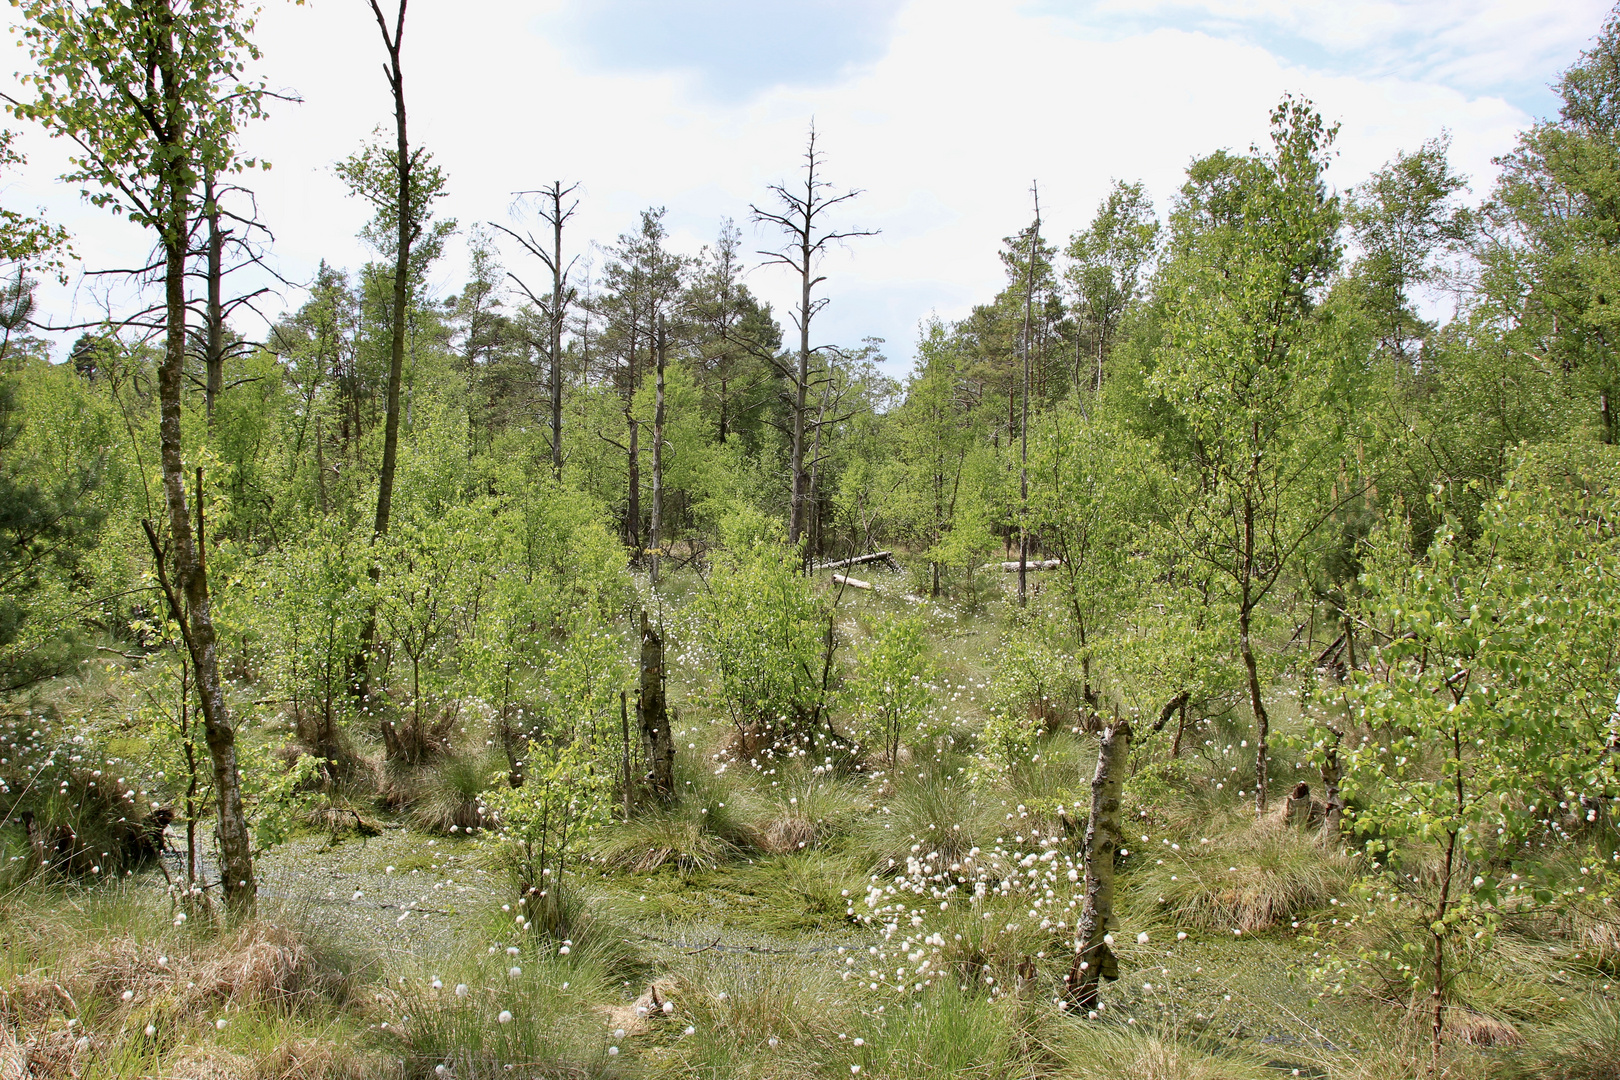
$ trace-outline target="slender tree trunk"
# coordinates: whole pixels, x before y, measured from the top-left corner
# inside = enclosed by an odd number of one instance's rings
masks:
[[[210,175],[205,179],[204,196],[208,227],[207,263],[206,270],[207,294],[205,359],[205,409],[210,431],[214,426],[218,401],[223,392],[224,340],[224,320],[222,298],[223,254],[224,235],[220,227],[220,211],[215,201],[216,195],[214,177]]]
[[[631,815],[633,783],[631,770],[630,741],[626,692],[622,688],[619,693],[620,701],[623,801],[624,821],[629,822]]]
[[[400,49],[408,0],[400,0],[395,27],[391,35],[378,0],[370,1],[390,58],[386,69],[395,106],[396,130],[396,176],[397,234],[391,312],[391,334],[383,454],[380,468],[373,535],[374,552],[367,572],[373,587],[380,581],[380,566],[375,553],[376,543],[388,533],[397,456],[401,393],[406,337],[410,250],[413,240],[412,169],[407,130],[407,114]],[[374,601],[363,626],[355,659],[355,696],[361,705],[369,709],[371,693],[369,664],[378,626]]]
[[[728,432],[728,400],[727,396],[728,384],[726,378],[721,377],[720,382],[719,416],[718,421],[718,443],[723,446],[727,442]]]
[[[659,552],[662,543],[663,497],[663,449],[666,401],[665,396],[665,370],[667,339],[664,319],[661,315],[658,323],[655,362],[655,400],[652,437],[651,515],[648,546],[651,551],[650,575],[653,583],[657,584],[659,577]]]
[[[802,248],[800,313],[799,324],[800,336],[794,392],[792,426],[790,519],[789,542],[798,545],[804,530],[804,503],[806,495],[807,479],[804,460],[808,385],[810,373],[810,321],[813,314],[811,297],[812,281],[811,251],[806,243]],[[805,225],[805,236],[809,231],[808,216]]]
[[[1122,788],[1128,764],[1132,731],[1128,720],[1117,719],[1105,730],[1091,787],[1092,801],[1084,842],[1085,862],[1084,898],[1081,917],[1076,929],[1077,950],[1066,984],[1065,998],[1078,1009],[1094,1009],[1097,1005],[1099,980],[1118,978],[1117,960],[1104,939],[1113,916],[1115,856],[1123,838],[1120,817]]]
[[[651,791],[662,802],[667,803],[674,798],[674,778],[673,773],[675,750],[668,717],[663,678],[663,641],[652,627],[646,610],[641,613],[641,655],[640,688],[637,711],[648,770],[647,778]]]
[[[552,219],[553,229],[553,286],[550,325],[550,374],[551,451],[554,479],[561,481],[563,466],[562,425],[562,333],[564,317],[564,269],[562,263],[562,232],[566,216],[559,205],[563,194],[559,181],[553,185],[554,202]]]
[[[1252,499],[1246,493],[1244,503],[1241,593],[1239,609],[1239,636],[1240,652],[1245,668],[1251,705],[1256,727],[1256,784],[1255,803],[1257,815],[1265,813],[1268,803],[1268,772],[1269,716],[1264,705],[1251,636],[1251,623],[1254,604],[1252,590],[1255,562],[1255,513]],[[1257,454],[1253,468],[1257,470],[1259,460]]]
[[[627,437],[627,486],[626,539],[638,564],[644,550],[641,537],[640,506],[640,473],[639,422],[628,405],[625,414],[628,428]]]
[[[1023,359],[1020,431],[1020,496],[1019,521],[1018,602],[1021,607],[1027,605],[1027,566],[1029,551],[1028,518],[1028,436],[1029,404],[1032,376],[1032,318],[1035,264],[1039,242],[1040,218],[1038,198],[1038,186],[1032,185],[1035,201],[1035,217],[1027,260],[1025,305],[1023,329]]]
[[[1263,702],[1256,660],[1251,643],[1250,626],[1251,616],[1246,604],[1240,611],[1240,650],[1245,669],[1251,705],[1256,725],[1256,782],[1255,805],[1257,814],[1264,814],[1267,808],[1268,756],[1269,718]]]

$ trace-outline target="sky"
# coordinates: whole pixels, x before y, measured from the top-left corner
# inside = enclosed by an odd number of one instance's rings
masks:
[[[1489,192],[1495,157],[1512,149],[1520,130],[1557,112],[1551,85],[1599,31],[1610,7],[1602,0],[1334,0],[461,0],[417,0],[409,9],[403,53],[412,138],[448,173],[449,194],[439,208],[462,227],[430,277],[441,297],[460,289],[469,227],[488,221],[515,227],[514,193],[559,180],[580,185],[564,245],[593,265],[645,207],[665,206],[672,248],[695,254],[732,217],[749,252],[779,247],[782,237],[750,219],[750,204],[767,205],[770,184],[797,178],[812,121],[834,187],[862,193],[838,209],[837,227],[880,231],[832,251],[823,267],[828,305],[814,322],[814,342],[850,346],[881,336],[894,374],[908,368],[922,320],[960,318],[1003,286],[999,243],[1031,220],[1031,184],[1038,181],[1045,237],[1060,244],[1086,224],[1114,179],[1141,180],[1164,214],[1191,159],[1223,148],[1241,151],[1266,138],[1269,110],[1286,92],[1307,97],[1341,129],[1329,181],[1342,192],[1402,150],[1449,131],[1454,165],[1470,178],[1473,199]],[[298,97],[244,133],[244,150],[274,165],[252,178],[261,218],[275,234],[270,259],[288,282],[308,282],[320,260],[353,270],[372,256],[356,235],[369,215],[331,168],[379,131],[392,139],[392,111],[378,30],[365,0],[266,1],[255,32],[270,88]],[[59,182],[67,147],[22,128],[28,167],[0,178],[0,204],[66,224],[87,268],[142,262],[150,240]],[[76,276],[66,287],[45,284],[40,305],[58,323],[97,319],[106,303],[91,280]],[[790,275],[754,255],[747,281],[784,321],[798,289]],[[267,316],[299,306],[302,290],[284,286],[262,302]],[[545,271],[506,242],[506,267],[535,282]],[[28,57],[18,48],[0,81],[11,93]]]

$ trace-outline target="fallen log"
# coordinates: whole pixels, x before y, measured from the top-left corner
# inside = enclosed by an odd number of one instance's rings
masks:
[[[843,575],[839,574],[833,574],[830,579],[836,583],[863,590],[868,590],[872,589],[871,583]]]
[[[1049,570],[1056,569],[1063,565],[1062,559],[1049,559],[1038,561],[1029,561],[1025,564],[1027,570]],[[1008,572],[1016,572],[1020,566],[1017,560],[997,563],[987,563],[980,567],[981,570],[999,569]]]
[[[816,571],[843,568],[873,562],[882,561],[894,566],[892,551],[885,550],[835,561],[817,564],[812,568]]]

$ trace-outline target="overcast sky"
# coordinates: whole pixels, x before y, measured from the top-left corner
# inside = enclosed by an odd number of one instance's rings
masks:
[[[1039,180],[1046,235],[1060,242],[1087,222],[1113,178],[1144,180],[1162,213],[1192,157],[1265,140],[1268,111],[1285,91],[1307,96],[1342,129],[1330,180],[1341,190],[1444,128],[1452,133],[1454,162],[1481,196],[1519,129],[1557,110],[1549,86],[1599,31],[1609,6],[1602,0],[1334,0],[1320,3],[1297,0],[626,0],[416,0],[409,10],[404,58],[413,142],[428,147],[448,173],[450,194],[440,208],[465,228],[482,220],[508,223],[512,192],[559,180],[579,183],[580,210],[564,242],[577,251],[635,228],[640,208],[665,205],[674,248],[695,252],[732,216],[751,251],[780,241],[749,221],[749,203],[766,200],[768,183],[795,178],[813,117],[831,182],[864,190],[837,223],[882,231],[827,259],[829,306],[817,321],[817,341],[855,346],[866,336],[884,337],[897,374],[909,363],[920,319],[959,317],[1000,288],[999,241],[1029,221],[1031,180]],[[370,256],[355,234],[368,215],[330,168],[392,119],[379,36],[365,0],[268,1],[256,32],[270,85],[301,96],[246,133],[245,148],[274,162],[272,172],[254,178],[263,219],[277,234],[272,255],[287,278],[307,281],[320,259],[353,269]],[[45,212],[70,228],[87,267],[125,264],[144,257],[149,240],[56,182],[64,147],[27,133],[28,170],[0,179],[4,206]],[[98,307],[79,282],[41,295],[54,319],[94,318]],[[783,315],[796,290],[782,270],[755,269],[748,283]],[[431,275],[440,294],[457,292],[465,260],[460,238]],[[539,278],[542,270],[507,250],[510,268]],[[271,307],[297,307],[302,295],[287,290]]]

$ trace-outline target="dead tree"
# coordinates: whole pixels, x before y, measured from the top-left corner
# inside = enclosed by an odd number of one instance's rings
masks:
[[[1032,183],[1035,211],[1027,261],[1025,306],[1022,339],[1022,390],[1020,432],[1020,499],[1019,516],[1018,603],[1020,607],[1027,605],[1027,566],[1029,551],[1028,512],[1028,441],[1029,401],[1032,379],[1032,316],[1035,287],[1035,265],[1038,252],[1041,223],[1038,196],[1038,185]]]
[[[650,554],[650,581],[656,586],[659,579],[659,561],[663,540],[663,453],[666,411],[665,378],[667,343],[667,331],[664,317],[660,315],[657,322],[654,364],[655,381],[654,388],[655,402],[652,428],[651,479],[651,505],[648,550]]]
[[[668,715],[663,674],[663,640],[651,624],[647,612],[641,612],[641,669],[637,711],[647,767],[646,780],[655,797],[661,802],[668,803],[674,798],[674,768],[675,748]]]
[[[828,302],[827,297],[813,298],[814,287],[826,279],[815,272],[828,246],[855,237],[875,235],[876,230],[828,230],[823,223],[824,216],[832,207],[857,197],[859,188],[833,195],[830,184],[820,177],[823,160],[816,147],[816,132],[812,124],[808,138],[802,189],[772,183],[769,189],[782,207],[778,210],[763,210],[751,204],[754,221],[776,225],[788,239],[780,251],[760,251],[766,258],[765,265],[784,265],[800,276],[800,298],[792,317],[801,338],[794,363],[790,366],[774,356],[765,357],[787,382],[791,424],[789,543],[798,544],[806,528],[806,502],[809,496],[809,469],[806,459],[807,441],[812,425],[810,395],[818,380],[811,361],[826,347],[811,347],[811,321]]]
[[[374,544],[388,533],[397,457],[401,394],[411,270],[410,263],[411,248],[421,229],[421,213],[413,204],[416,159],[411,155],[407,131],[407,113],[401,57],[402,38],[408,0],[400,0],[392,31],[377,0],[369,0],[388,55],[384,70],[394,102],[396,126],[396,147],[394,160],[396,241],[392,296],[390,353],[383,449],[379,475],[373,534]],[[355,698],[369,709],[370,689],[370,657],[378,625],[374,604],[362,629],[353,663]],[[380,580],[381,567],[374,557],[367,571],[373,586]]]
[[[1121,792],[1128,765],[1132,729],[1127,719],[1117,718],[1104,732],[1095,773],[1091,783],[1092,799],[1084,843],[1085,866],[1084,897],[1081,918],[1076,929],[1077,951],[1066,981],[1065,999],[1076,1008],[1095,1009],[1100,979],[1118,979],[1118,964],[1107,939],[1109,925],[1113,918],[1115,856],[1121,844]]]
[[[226,361],[250,352],[254,343],[229,338],[228,320],[236,309],[244,306],[256,311],[253,301],[271,291],[267,286],[227,299],[224,295],[225,278],[249,264],[269,271],[254,235],[260,240],[274,239],[258,219],[251,192],[233,185],[220,186],[212,173],[206,173],[203,180],[203,198],[197,225],[205,234],[201,237],[205,291],[201,320],[202,330],[194,347],[203,362],[205,412],[210,429],[215,423],[217,405],[225,390],[224,371]],[[226,209],[223,202],[228,195],[245,195],[250,203],[244,216]],[[229,251],[240,257],[234,265],[227,265]]]
[[[522,235],[503,226],[491,224],[516,240],[527,252],[540,260],[553,277],[549,302],[539,297],[516,274],[508,274],[530,300],[546,316],[548,339],[545,349],[549,368],[549,392],[551,455],[554,478],[561,480],[563,460],[562,439],[562,337],[567,305],[573,301],[573,291],[568,285],[568,276],[578,256],[563,265],[562,236],[564,225],[578,208],[576,199],[565,207],[564,202],[579,185],[574,184],[564,188],[560,181],[554,181],[550,186],[536,191],[518,192],[517,196],[538,196],[538,215],[552,228],[550,251],[531,234]]]

